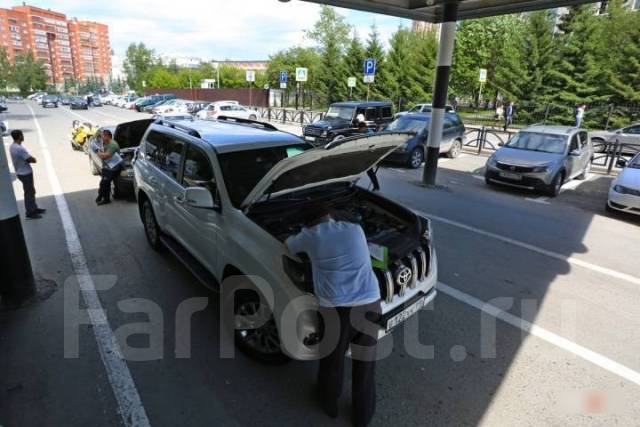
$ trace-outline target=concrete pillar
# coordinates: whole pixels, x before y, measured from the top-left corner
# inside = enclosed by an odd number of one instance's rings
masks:
[[[19,302],[30,297],[35,291],[35,282],[15,198],[3,138],[3,145],[0,149],[0,294],[4,302],[9,301]]]
[[[427,185],[435,185],[438,161],[443,132],[443,126],[448,89],[450,70],[451,66],[456,30],[458,11],[458,0],[447,0],[444,5],[444,11],[443,22],[441,28],[440,38],[431,114],[431,120],[427,143],[427,146],[423,176],[423,183]]]

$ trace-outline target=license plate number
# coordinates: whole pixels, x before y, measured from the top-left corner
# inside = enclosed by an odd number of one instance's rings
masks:
[[[500,172],[500,176],[504,178],[515,180],[521,180],[522,178],[522,176],[518,174],[514,173],[504,172]]]
[[[427,297],[423,297],[399,313],[387,320],[386,327],[386,331],[389,332],[390,331],[402,323],[407,319],[412,316],[425,306],[424,305]]]
[[[304,139],[308,141],[315,141],[316,139],[315,137],[307,136],[305,136]]]

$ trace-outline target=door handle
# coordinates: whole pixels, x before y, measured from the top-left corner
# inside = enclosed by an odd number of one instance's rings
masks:
[[[185,200],[183,195],[178,195],[173,197],[174,201],[179,204],[183,204]]]

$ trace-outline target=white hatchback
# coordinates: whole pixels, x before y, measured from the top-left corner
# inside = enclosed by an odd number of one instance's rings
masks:
[[[611,183],[606,209],[609,211],[621,211],[630,213],[640,215],[640,153],[637,153],[630,161],[626,162],[623,160],[619,161],[619,165],[624,165],[624,167],[616,179]]]

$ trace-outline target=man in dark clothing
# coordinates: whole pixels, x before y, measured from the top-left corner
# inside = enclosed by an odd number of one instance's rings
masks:
[[[116,141],[112,139],[112,134],[110,130],[106,129],[102,132],[103,149],[97,152],[98,156],[103,160],[101,179],[99,186],[98,196],[96,200],[98,206],[110,203],[111,189],[112,182],[122,170],[122,160],[119,154],[120,148]]]
[[[505,120],[504,125],[504,131],[506,132],[509,126],[512,124],[513,118],[515,111],[515,106],[513,102],[510,102],[506,107],[504,113]]]
[[[311,261],[314,287],[314,293],[318,299],[321,314],[325,322],[324,335],[320,348],[322,356],[318,374],[318,389],[322,406],[329,416],[335,418],[338,414],[338,401],[342,392],[345,356],[348,348],[352,347],[352,401],[354,416],[354,423],[358,426],[367,426],[375,413],[376,399],[375,375],[376,349],[379,327],[375,322],[381,317],[380,292],[377,279],[373,270],[366,235],[358,224],[333,219],[327,206],[323,204],[309,206],[309,226],[302,229],[299,233],[288,238],[285,243],[291,253],[306,253]]]
[[[34,186],[33,171],[31,165],[36,163],[36,159],[21,145],[24,141],[23,131],[15,129],[11,133],[13,142],[10,148],[10,153],[17,178],[22,182],[24,193],[24,199],[26,214],[27,218],[34,219],[39,219],[46,210],[39,208],[36,202],[36,191]]]

